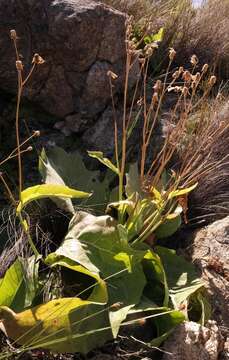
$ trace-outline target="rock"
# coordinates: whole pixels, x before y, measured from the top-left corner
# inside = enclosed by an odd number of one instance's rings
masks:
[[[229,215],[226,218],[219,220],[204,228],[196,232],[192,245],[188,251],[192,261],[197,265],[202,274],[203,279],[210,295],[210,299],[214,310],[213,315],[218,324],[229,328],[229,259],[228,255],[229,249]]]
[[[224,346],[224,341],[219,329],[214,321],[209,321],[205,327],[197,323],[193,322],[186,322],[182,324],[177,327],[169,338],[164,344],[163,348],[164,354],[162,360],[217,360],[220,352],[221,352]]]
[[[13,45],[9,35],[10,29],[15,29],[19,37],[18,42],[19,51],[23,56],[23,60],[25,74],[29,71],[34,53],[38,53],[45,59],[45,63],[39,66],[24,90],[24,97],[38,104],[45,110],[59,118],[66,118],[67,125],[70,121],[69,131],[78,132],[85,128],[85,123],[92,123],[103,113],[110,101],[110,92],[107,71],[111,70],[119,76],[113,89],[114,94],[122,92],[125,55],[125,15],[98,2],[91,0],[1,0],[0,15],[1,30],[0,45],[0,89],[15,94],[17,90],[17,77],[15,67],[15,54]],[[129,83],[135,83],[135,73]]]

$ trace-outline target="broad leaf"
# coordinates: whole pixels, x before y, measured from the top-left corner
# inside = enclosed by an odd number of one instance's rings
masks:
[[[66,185],[62,178],[61,177],[52,165],[49,160],[44,149],[43,148],[39,158],[39,170],[45,183],[48,184],[53,184]],[[63,199],[53,198],[53,200],[56,204],[58,207],[71,213],[75,213],[74,208],[71,200],[69,199]]]
[[[45,183],[63,183],[72,188],[76,188],[80,190],[93,193],[91,197],[86,199],[83,204],[85,206],[93,206],[93,209],[100,211],[104,211],[108,202],[110,190],[109,189],[109,182],[106,175],[103,181],[100,178],[100,171],[90,171],[85,166],[82,157],[79,153],[67,153],[59,147],[55,147],[46,151],[43,149],[40,157],[39,166],[39,170]]]
[[[151,327],[151,333],[155,334],[153,338],[147,341],[149,346],[159,346],[168,336],[173,330],[175,326],[181,323],[185,320],[185,316],[179,311],[175,310],[165,307],[160,307],[156,305],[147,298],[143,296],[140,303],[135,307],[129,311],[128,319],[131,324],[131,319],[133,319],[133,325],[136,320],[146,319]]]
[[[49,349],[60,352],[75,352],[86,353],[97,346],[102,345],[107,339],[111,338],[110,330],[104,331],[102,338],[95,330],[107,327],[108,320],[106,314],[106,308],[102,305],[95,304],[89,301],[76,298],[64,298],[50,301],[46,304],[40,305],[17,314],[7,307],[0,307],[1,328],[7,336],[26,348],[42,348]]]
[[[155,231],[155,235],[157,239],[165,238],[170,236],[174,234],[179,228],[182,222],[181,220],[181,216],[180,215],[176,215],[176,217],[168,219],[165,220]]]
[[[177,256],[174,250],[173,250],[157,246],[156,251],[159,255],[163,263],[168,282],[170,298],[175,308],[179,309],[181,305],[186,304],[188,308],[189,300],[195,301],[194,299],[198,297],[198,294],[204,289],[204,284],[202,280],[198,278],[194,266],[190,263],[186,261],[183,257]],[[200,311],[201,315],[201,304],[202,303],[198,302]],[[190,311],[190,318],[192,315]]]
[[[79,297],[88,290],[91,290],[90,297],[89,295],[88,300],[95,302],[93,303],[106,304],[108,300],[108,297],[106,285],[104,281],[99,277],[99,275],[92,272],[88,270],[84,267],[71,260],[68,258],[52,253],[53,254],[49,254],[45,261],[46,263],[52,267],[58,266],[65,267],[71,270],[76,273],[76,277],[75,278],[77,282],[79,279],[77,280],[77,274],[79,273],[85,275],[87,275],[85,276],[91,278],[95,281],[94,282],[90,287],[85,289],[79,293],[74,294]]]
[[[33,256],[26,258],[21,259],[21,260],[23,267],[24,282],[25,290],[24,288],[25,296],[25,305],[23,306],[27,307],[31,306],[33,303],[33,301],[37,294],[41,289],[40,288],[41,286],[39,282],[39,275],[38,270],[39,272],[39,258],[33,255]]]
[[[141,263],[142,258],[144,257],[145,251],[137,251],[132,249],[128,246],[127,242],[122,240],[119,235],[120,229],[117,228],[117,224],[115,220],[109,216],[101,216],[97,217],[80,211],[72,220],[70,224],[69,231],[62,244],[56,252],[56,254],[70,258],[83,266],[92,272],[99,273],[101,278],[107,280],[108,288],[109,302],[112,306],[113,303],[122,302],[122,307],[126,307],[134,305],[139,302],[145,285],[145,278]],[[113,334],[117,334],[119,324],[124,320],[127,313],[119,308],[117,314],[114,314],[115,309],[112,309],[110,318]]]
[[[91,194],[76,190],[75,190],[63,185],[51,184],[40,184],[42,185],[38,185],[25,189],[21,194],[21,198],[17,208],[17,213],[20,213],[24,207],[33,201],[48,197],[51,198],[86,198],[90,196]]]
[[[15,310],[19,309],[24,306],[25,295],[24,286],[24,279],[23,275],[24,275],[22,263],[18,260],[16,260],[7,271],[3,279],[1,279],[0,286],[0,306],[10,306]],[[18,301],[15,301],[17,297]]]
[[[137,193],[142,197],[143,197],[143,193],[141,188],[141,184],[138,169],[138,164],[136,163],[132,164],[130,164],[128,173],[126,175],[126,184],[125,188],[126,196],[129,197],[133,195],[133,193]]]
[[[144,291],[144,295],[159,306],[161,304],[164,306],[168,306],[169,295],[169,291],[165,271],[163,265],[159,256],[151,250],[148,250],[144,257],[142,262],[144,271],[147,281]]]

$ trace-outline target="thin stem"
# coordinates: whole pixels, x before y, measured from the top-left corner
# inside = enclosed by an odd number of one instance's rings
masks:
[[[10,199],[16,208],[17,204],[17,203],[9,187],[4,178],[2,173],[0,171],[0,178],[4,185],[6,189]]]
[[[19,126],[19,118],[20,106],[22,90],[21,81],[21,72],[22,71],[18,70],[18,92],[17,97],[16,116],[16,138],[17,148],[18,164],[19,182],[19,198],[21,198],[22,186],[22,167],[21,154],[20,145]]]

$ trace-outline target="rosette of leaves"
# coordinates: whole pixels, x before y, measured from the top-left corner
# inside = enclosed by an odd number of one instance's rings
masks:
[[[150,248],[145,241],[149,236],[165,229],[166,234],[175,231],[180,222],[180,215],[182,210],[177,201],[178,196],[189,193],[193,187],[182,189],[177,188],[167,192],[161,178],[161,186],[151,187],[147,193],[142,190],[136,165],[130,167],[125,188],[125,196],[122,200],[107,204],[107,214],[99,216],[83,211],[75,211],[69,225],[69,230],[59,248],[43,260],[52,273],[61,268],[69,271],[67,278],[62,278],[62,293],[57,299],[55,294],[50,287],[49,301],[43,304],[37,295],[42,291],[40,286],[41,280],[37,267],[40,259],[36,256],[32,268],[33,286],[27,286],[28,279],[31,279],[31,270],[19,258],[0,281],[0,299],[0,327],[6,334],[25,349],[31,349],[40,347],[63,352],[79,352],[86,353],[109,339],[116,338],[121,327],[128,326],[143,318],[150,322],[153,330],[151,339],[146,340],[149,345],[160,345],[176,325],[187,319],[194,320],[204,323],[209,317],[210,311],[208,303],[204,296],[203,283],[196,276],[193,266],[170,250],[162,247]],[[54,186],[67,186],[69,177],[63,179],[64,175],[44,154],[40,166],[46,185],[52,188],[48,183],[55,178]],[[91,152],[90,156],[95,157],[118,176],[118,169],[99,152]],[[63,201],[63,197],[56,193],[53,199]],[[71,291],[66,293],[70,278]],[[15,281],[13,285],[9,282],[13,275]],[[112,210],[116,210],[116,216],[111,215]],[[168,223],[173,228],[168,231]],[[69,156],[64,152],[64,158]]]

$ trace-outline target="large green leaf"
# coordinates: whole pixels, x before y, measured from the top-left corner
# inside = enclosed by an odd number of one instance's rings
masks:
[[[119,232],[116,221],[109,216],[101,216],[97,217],[93,215],[82,212],[78,212],[70,222],[69,231],[62,244],[57,250],[56,254],[64,256],[77,262],[92,272],[99,273],[102,278],[106,279],[108,286],[109,302],[110,306],[114,303],[121,302],[123,307],[130,307],[139,302],[145,285],[145,278],[141,263],[142,258],[144,257],[145,251],[139,251],[131,249],[126,242],[120,239]],[[116,309],[114,308],[110,310],[111,314],[110,318],[113,334],[117,334],[118,326],[124,319],[127,314],[124,309]]]
[[[93,279],[94,283],[90,286],[90,289],[87,288],[82,291],[79,293],[75,294],[75,296],[80,296],[80,295],[88,290],[92,290],[89,297],[88,296],[88,300],[95,302],[99,302],[101,304],[106,304],[108,300],[108,297],[106,285],[104,281],[99,277],[99,275],[88,270],[84,267],[78,264],[70,259],[69,258],[58,255],[55,253],[51,253],[53,254],[49,254],[45,261],[46,263],[52,267],[58,266],[65,267],[71,270],[77,274],[82,274]],[[77,275],[75,278],[76,281],[79,281],[79,279],[77,280]]]
[[[148,250],[144,257],[142,262],[144,271],[147,281],[144,291],[144,293],[148,298],[159,306],[160,304],[167,307],[169,299],[169,292],[166,275],[163,265],[160,258],[156,253],[151,250]]]
[[[39,158],[39,170],[45,183],[48,184],[53,184],[66,185],[64,181],[53,166],[52,165],[49,160],[44,149],[43,148]],[[71,213],[75,213],[74,208],[71,199],[66,199],[53,198],[52,200],[55,202],[58,207]]]
[[[37,185],[26,189],[21,192],[21,196],[20,201],[17,207],[17,213],[20,213],[24,207],[33,201],[48,197],[51,198],[88,198],[91,194],[73,189],[72,189],[67,186],[56,184],[40,184],[42,185]]]
[[[178,213],[178,215],[172,219],[166,219],[155,231],[155,235],[157,239],[165,238],[170,236],[174,234],[179,228],[182,222],[181,217]]]
[[[105,210],[109,196],[109,182],[107,176],[105,176],[104,180],[99,179],[100,175],[100,171],[90,171],[85,166],[82,157],[79,153],[66,153],[63,149],[56,147],[45,151],[43,148],[39,162],[39,170],[45,183],[63,183],[73,188],[93,193],[93,195],[84,202],[82,206],[93,206],[93,209],[97,209],[101,211]]]
[[[16,310],[22,306],[24,305],[25,295],[23,288],[24,287],[23,268],[22,263],[17,259],[6,272],[4,277],[1,281],[0,286],[0,306],[4,305],[5,306],[12,306],[14,310]],[[15,300],[18,294],[18,301],[15,301]]]
[[[109,330],[103,332],[102,337],[96,333],[96,330],[106,327],[108,321],[106,309],[103,304],[99,305],[89,301],[78,298],[63,298],[50,301],[48,303],[37,306],[17,314],[7,307],[0,307],[1,328],[7,336],[25,348],[42,348],[49,349],[60,352],[77,352],[86,353],[95,347],[103,344],[107,339],[111,338],[111,334]],[[90,334],[86,335],[89,330]]]
[[[203,291],[204,287],[204,283],[197,275],[194,266],[190,263],[186,261],[183,257],[176,255],[175,251],[164,247],[157,246],[156,251],[159,255],[162,261],[165,271],[167,278],[170,298],[172,302],[175,309],[179,309],[182,305],[186,304],[187,308],[190,300],[198,303],[200,315],[202,310],[207,307],[207,301],[205,298],[205,306],[198,299],[199,294]],[[209,309],[206,315],[207,319],[209,316]],[[188,315],[192,316],[191,311]],[[200,317],[204,317],[203,313]]]
[[[168,336],[171,333],[175,326],[181,323],[185,320],[185,316],[182,312],[165,307],[158,306],[154,303],[148,298],[143,296],[139,304],[130,310],[127,320],[131,323],[131,319],[133,319],[133,325],[136,320],[146,319],[150,323],[151,327],[151,333],[154,334],[153,338],[147,342],[149,346],[159,346]]]
[[[32,306],[34,299],[41,289],[41,285],[39,281],[39,265],[40,267],[39,259],[34,255],[27,258],[26,257],[21,259],[21,262],[23,266],[24,285],[25,301],[24,307],[28,307]]]

